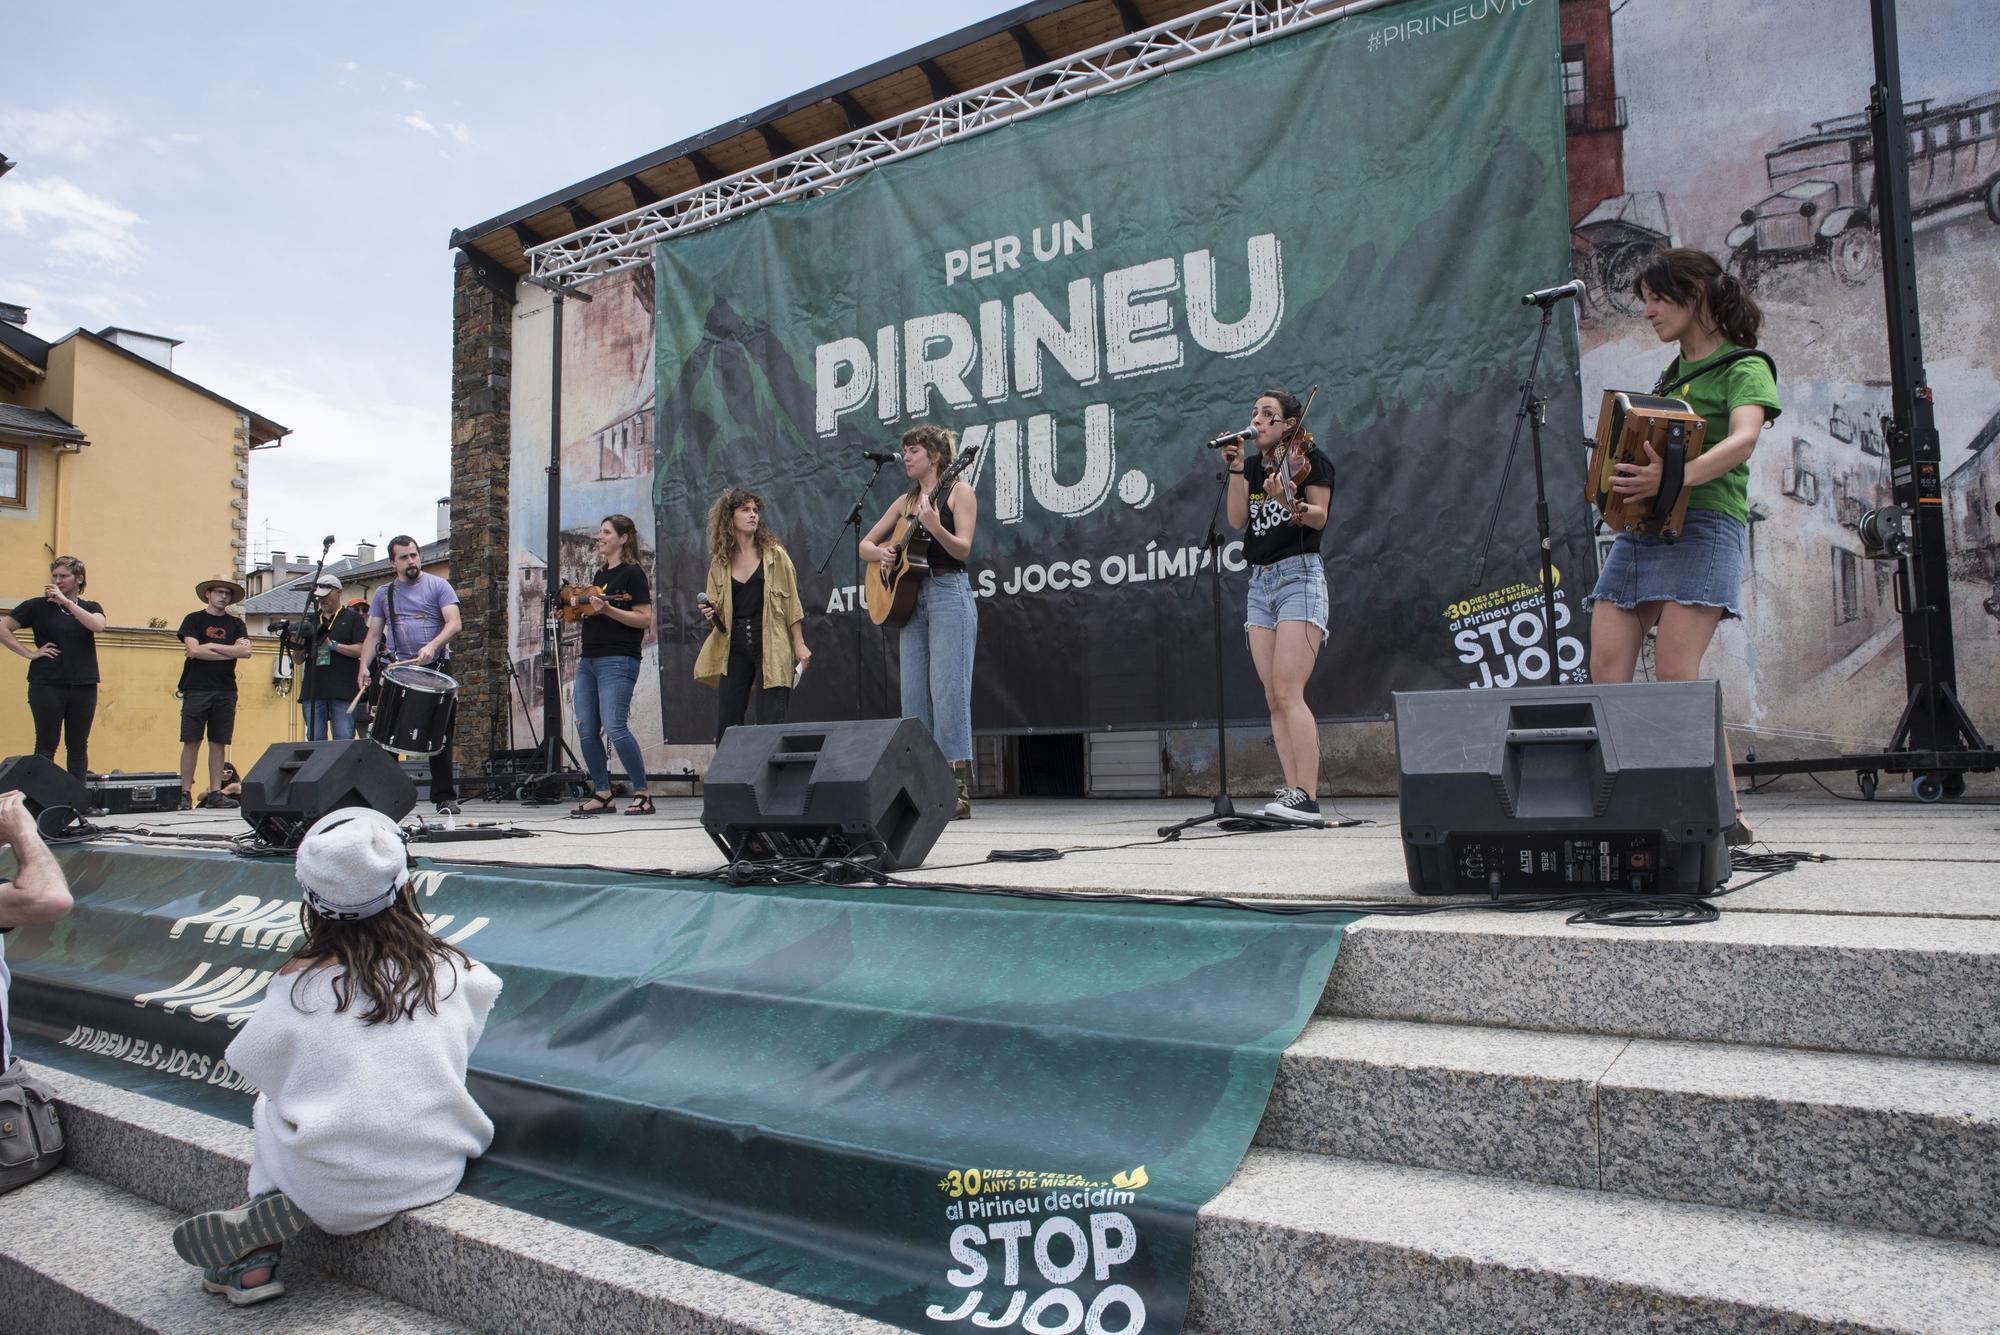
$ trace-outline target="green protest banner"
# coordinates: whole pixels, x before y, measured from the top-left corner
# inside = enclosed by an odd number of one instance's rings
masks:
[[[656,252],[657,536],[662,588],[699,589],[706,566],[705,506],[728,485],[754,487],[796,558],[837,548],[828,576],[803,578],[816,655],[793,718],[895,713],[893,655],[855,600],[851,537],[837,531],[869,474],[862,449],[890,450],[912,424],[942,422],[980,453],[971,473],[981,510],[970,570],[980,618],[972,714],[979,729],[1133,727],[1213,717],[1212,653],[1202,545],[1219,487],[1210,437],[1241,426],[1263,390],[1321,391],[1307,423],[1338,472],[1325,546],[1333,625],[1307,698],[1323,718],[1383,713],[1391,690],[1508,683],[1540,674],[1536,539],[1526,447],[1516,465],[1487,579],[1471,582],[1537,326],[1519,297],[1569,276],[1556,6],[1552,0],[1448,0],[1361,13],[874,170],[834,190],[662,242]],[[1590,559],[1576,440],[1550,440],[1559,569],[1580,579]],[[685,688],[702,627],[664,627],[661,658],[669,737],[706,738],[707,699]],[[1259,717],[1263,703],[1241,634],[1243,559],[1234,543],[1225,552],[1228,714]],[[1540,368],[1554,423],[1577,421],[1576,338],[1566,309]],[[1580,671],[1584,655],[1568,591],[1556,613],[1562,672]],[[904,483],[894,466],[862,505],[871,524]]]

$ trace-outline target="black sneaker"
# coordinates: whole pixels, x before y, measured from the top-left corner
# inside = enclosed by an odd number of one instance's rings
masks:
[[[190,791],[183,789],[180,794],[175,811],[190,811],[195,808]]]
[[[436,809],[439,815],[461,815],[462,809],[457,800],[448,798],[439,800],[436,804]]]
[[[1289,788],[1283,796],[1267,804],[1259,813],[1264,817],[1304,824],[1317,823],[1320,819],[1320,808],[1314,799],[1299,788]]]

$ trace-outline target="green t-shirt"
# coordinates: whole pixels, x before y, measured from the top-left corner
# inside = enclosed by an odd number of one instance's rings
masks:
[[[1746,357],[1707,375],[1696,375],[1702,368],[1739,348],[1726,340],[1713,353],[1695,364],[1677,357],[1663,393],[1686,401],[1692,411],[1706,420],[1705,448],[1719,444],[1729,433],[1729,417],[1736,407],[1751,403],[1764,407],[1766,424],[1777,419],[1781,410],[1771,366],[1761,357]],[[1750,472],[1747,461],[1719,477],[1693,489],[1688,507],[1727,513],[1747,525],[1749,513],[1747,490]]]

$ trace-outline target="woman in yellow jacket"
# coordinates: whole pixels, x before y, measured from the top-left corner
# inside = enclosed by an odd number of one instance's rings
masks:
[[[794,565],[782,546],[763,524],[764,500],[743,488],[729,488],[711,504],[708,520],[711,561],[701,611],[712,627],[695,663],[694,677],[700,684],[719,688],[717,742],[729,727],[742,722],[755,687],[758,724],[785,722],[791,691],[811,656],[801,631],[804,614],[798,592]]]

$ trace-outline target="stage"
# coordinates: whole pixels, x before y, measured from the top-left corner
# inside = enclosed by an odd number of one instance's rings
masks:
[[[1157,829],[1207,811],[1208,798],[1167,800],[981,799],[971,819],[950,823],[922,866],[898,874],[914,885],[991,885],[1018,889],[1289,901],[1414,902],[1404,871],[1395,800],[1384,797],[1326,799],[1325,820],[1363,822],[1349,827],[1232,834],[1211,824],[1190,829],[1176,842],[1161,841]],[[1901,917],[2000,918],[2000,796],[1983,793],[1976,775],[1974,793],[1964,799],[1925,805],[1886,793],[1873,802],[1813,790],[1751,795],[1743,804],[1765,850],[1783,850],[1827,856],[1716,899],[1726,913],[1858,914]],[[430,860],[526,866],[593,866],[616,871],[704,872],[718,868],[722,857],[702,829],[700,798],[660,797],[655,817],[570,817],[570,807],[469,801],[457,825],[495,825],[531,832],[531,838],[415,843],[417,855]],[[181,836],[197,846],[248,831],[238,812],[202,811],[99,818],[107,838],[159,843]],[[995,850],[1069,849],[1055,861],[986,861]],[[404,821],[439,820],[424,805]],[[1740,886],[1753,875],[1739,872],[1731,883]],[[158,836],[125,835],[141,828]]]

